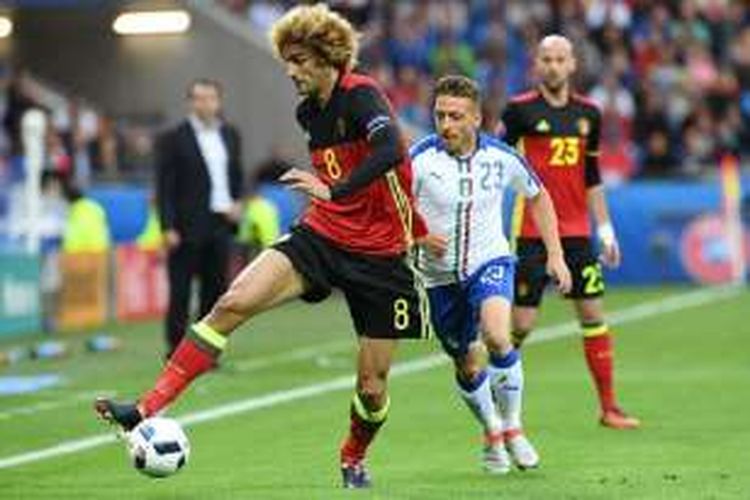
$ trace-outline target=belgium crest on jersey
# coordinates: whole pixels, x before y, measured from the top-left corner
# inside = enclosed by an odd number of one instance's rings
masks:
[[[549,132],[551,128],[549,122],[545,119],[543,119],[536,123],[535,129],[536,131],[541,133],[545,133]]]

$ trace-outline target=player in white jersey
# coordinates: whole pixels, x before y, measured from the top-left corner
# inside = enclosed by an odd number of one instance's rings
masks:
[[[504,233],[502,222],[502,197],[510,186],[527,198],[547,248],[547,269],[563,293],[569,291],[571,279],[565,263],[557,231],[556,215],[548,193],[520,156],[498,139],[479,133],[480,118],[479,91],[475,82],[463,76],[445,76],[436,83],[434,116],[437,133],[427,137],[412,147],[413,189],[417,205],[427,223],[429,234],[418,242],[418,264],[427,284],[433,324],[444,349],[454,360],[456,380],[461,396],[484,429],[483,465],[487,471],[497,473],[509,472],[512,460],[520,468],[533,468],[539,464],[538,454],[524,434],[521,422],[523,375],[520,356],[511,344],[510,323],[515,261]],[[488,364],[483,361],[485,348],[488,352]]]

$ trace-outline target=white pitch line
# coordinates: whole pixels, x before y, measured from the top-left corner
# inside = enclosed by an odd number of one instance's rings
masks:
[[[283,363],[315,358],[323,354],[329,354],[351,350],[353,346],[351,340],[338,340],[318,345],[294,349],[280,354],[267,356],[260,358],[239,361],[230,363],[233,369],[242,372],[254,371]]]
[[[54,400],[45,401],[25,406],[21,406],[8,408],[0,412],[0,420],[7,420],[15,417],[33,415],[41,412],[76,404],[81,401],[91,401],[94,397],[104,394],[114,394],[113,390],[95,390],[77,392],[71,396]]]
[[[232,369],[241,372],[248,372],[257,371],[287,363],[315,359],[323,355],[349,351],[353,349],[352,342],[348,340],[339,340],[322,344],[294,349],[277,354],[266,355],[262,358],[248,359],[241,360],[231,363]],[[699,305],[707,300],[714,300],[704,295],[686,295],[683,300],[672,300],[669,304],[672,309],[667,310],[663,304],[657,303],[647,303],[631,307],[623,313],[617,312],[607,317],[609,325],[615,325],[637,319],[643,315],[648,316],[654,314],[654,308],[661,313],[669,312],[675,308],[679,309],[692,305]],[[7,409],[0,412],[0,421],[16,417],[39,413],[66,406],[90,399],[94,396],[108,393],[105,391],[86,391],[76,396],[64,399],[37,403],[32,405]],[[576,322],[572,321],[539,330],[528,340],[533,343],[543,335],[550,336],[567,335],[570,329],[578,327]],[[202,390],[209,384],[219,379],[208,380],[201,385]]]
[[[178,418],[185,426],[210,421],[274,406],[352,387],[354,380],[353,376],[340,376],[327,381],[286,390],[278,391],[225,404],[205,410],[191,413]],[[690,292],[666,298],[657,302],[638,304],[613,313],[608,316],[610,324],[621,324],[716,302],[740,293],[741,288],[733,287],[715,287]],[[115,435],[109,434],[101,434],[93,436],[64,441],[54,446],[10,456],[0,459],[0,469],[6,469],[91,449],[116,441]],[[391,377],[397,377],[422,372],[447,363],[447,357],[439,353],[394,365],[391,371]],[[579,327],[575,321],[538,329],[529,341],[535,343],[548,341],[578,333]]]
[[[664,299],[652,302],[645,302],[624,308],[624,309],[605,314],[607,325],[614,326],[636,321],[657,315],[670,313],[719,301],[731,297],[740,293],[743,288],[732,285],[727,286],[716,286],[671,296]],[[525,343],[548,341],[567,336],[580,330],[579,322],[572,321],[537,329]]]
[[[270,354],[261,358],[240,360],[230,363],[233,371],[245,373],[262,370],[271,367],[275,367],[285,363],[289,363],[314,359],[327,354],[332,354],[353,350],[353,343],[349,340],[338,340],[318,345],[294,349],[278,354]],[[7,420],[16,417],[32,415],[75,404],[81,401],[91,401],[96,395],[114,394],[114,391],[99,390],[81,392],[74,396],[5,409],[0,412],[0,421]],[[213,381],[222,379],[209,379],[201,386],[202,390],[209,386]]]

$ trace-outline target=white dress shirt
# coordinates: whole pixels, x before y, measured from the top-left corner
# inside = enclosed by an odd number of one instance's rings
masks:
[[[229,162],[227,149],[220,132],[221,128],[221,122],[217,120],[210,123],[203,122],[194,115],[191,115],[189,120],[194,130],[201,154],[207,166],[211,184],[210,205],[211,212],[224,213],[231,211],[233,203],[229,187]]]

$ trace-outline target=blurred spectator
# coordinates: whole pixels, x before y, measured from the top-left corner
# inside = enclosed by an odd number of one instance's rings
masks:
[[[372,19],[375,11],[375,6],[373,0],[332,0],[327,2],[332,8],[340,13],[353,23],[357,28],[361,30],[368,26]]]
[[[604,181],[609,184],[619,183],[631,177],[635,169],[633,155],[632,126],[635,110],[635,103],[630,91],[620,83],[614,70],[609,68],[602,78],[601,83],[592,89],[590,96],[600,107],[602,114],[600,148],[600,166]]]
[[[505,133],[500,117],[502,112],[502,109],[500,103],[500,99],[483,99],[481,106],[481,114],[482,121],[481,126],[481,130],[486,133],[502,137]]]
[[[59,294],[62,284],[62,278],[59,266],[59,253],[63,235],[65,231],[67,212],[66,202],[63,196],[63,182],[60,176],[54,172],[44,171],[41,178],[41,209],[40,232],[42,237],[41,254],[40,281],[39,285],[41,297],[45,331],[52,331],[56,328],[54,323],[57,313]]]
[[[248,9],[251,0],[219,0],[219,3],[226,9],[232,13],[238,15],[245,15]]]
[[[7,90],[5,113],[3,120],[3,124],[11,144],[11,155],[18,156],[23,155],[23,149],[20,134],[20,127],[21,119],[27,110],[38,105],[32,97],[28,85],[28,72],[23,68],[16,68],[11,75]]]
[[[67,178],[71,178],[72,168],[72,159],[65,147],[61,136],[52,126],[48,125],[47,130],[45,146],[46,152],[46,162],[45,169],[56,173],[62,177]]]
[[[662,168],[669,169],[672,165],[663,165],[662,162],[677,160],[670,136],[670,129],[666,112],[663,108],[664,99],[659,95],[655,86],[651,85],[643,88],[639,97],[639,104],[636,108],[636,113],[633,126],[635,143],[640,163],[644,169],[643,174],[648,175],[653,174],[663,176],[670,172],[661,172]],[[647,170],[645,158],[651,158],[648,162],[652,165]],[[662,158],[655,161],[655,157]],[[659,166],[654,168],[655,164]]]
[[[478,53],[475,76],[481,88],[491,91],[491,89],[504,89],[507,78],[505,68],[505,62],[507,58],[504,42],[505,37],[503,31],[499,31],[494,35],[489,37],[484,45]]]
[[[148,128],[141,126],[130,126],[123,129],[123,147],[122,162],[124,166],[121,169],[122,172],[127,173],[133,178],[143,178],[147,177],[146,173],[151,170],[154,164],[154,151],[153,136]]]
[[[631,11],[629,2],[622,0],[591,0],[588,4],[586,15],[586,22],[589,28],[593,30],[601,30],[606,24],[610,24],[618,29],[622,30],[626,29],[630,26],[631,18]]]
[[[250,23],[261,34],[265,35],[275,21],[283,14],[284,10],[277,2],[266,0],[250,0],[244,3],[249,4],[247,8],[247,16]]]
[[[685,46],[691,41],[695,41],[705,44],[710,43],[711,39],[711,33],[708,25],[706,21],[701,15],[698,9],[698,2],[695,0],[683,0],[677,3],[678,7],[677,17],[676,15],[669,24],[671,37],[681,46]],[[705,7],[706,2],[701,2]]]
[[[694,92],[699,94],[703,94],[711,88],[718,78],[718,71],[714,60],[707,46],[703,43],[697,42],[692,42],[686,52],[686,58],[687,76],[692,83]]]
[[[419,99],[420,86],[422,81],[419,71],[415,66],[405,65],[396,69],[395,81],[392,85],[388,87],[388,94],[391,100],[392,105],[397,112],[403,108],[408,106],[412,106],[418,103]]]
[[[72,178],[76,185],[83,189],[87,188],[90,184],[91,180],[91,164],[90,155],[88,149],[88,144],[91,139],[86,133],[83,122],[85,118],[84,112],[81,108],[81,103],[75,99],[70,99],[68,107],[68,118],[69,122],[67,130],[60,131],[60,136],[63,142],[65,148],[71,158]]]
[[[92,168],[97,174],[106,179],[112,179],[117,177],[121,158],[121,141],[113,119],[105,116],[100,116],[98,123],[98,132],[96,138],[90,145],[89,153],[91,158]]]
[[[261,249],[266,248],[276,241],[280,234],[280,226],[278,210],[273,203],[256,193],[247,197],[243,215],[240,221],[238,235],[238,240],[242,243],[250,247],[251,252],[256,253]]]
[[[164,242],[164,238],[157,207],[156,195],[152,192],[149,196],[148,201],[147,217],[144,226],[136,239],[136,244],[139,249],[147,251],[159,251],[163,248]]]
[[[287,171],[295,166],[278,147],[273,147],[270,156],[258,164],[253,170],[253,181],[251,187],[251,191],[256,189],[259,184],[277,183],[279,178]]]
[[[739,88],[739,107],[741,122],[741,129],[739,134],[743,152],[750,155],[750,26],[746,26],[741,31],[732,45],[730,53],[730,61],[733,67]]]
[[[682,133],[683,141],[683,150],[681,156],[681,171],[688,176],[697,176],[707,172],[717,160],[718,154],[715,125],[713,118],[707,106],[701,104],[685,122]]]
[[[428,82],[422,80],[418,87],[417,100],[409,105],[402,108],[398,116],[410,127],[416,128],[417,135],[422,131],[431,129],[433,122],[431,112],[432,91]],[[405,131],[411,139],[415,139],[414,134],[408,131]]]
[[[665,130],[658,129],[654,129],[645,136],[645,150],[643,156],[641,174],[646,177],[668,177],[674,174],[678,160],[674,150],[670,147],[670,139]]]
[[[466,43],[460,40],[457,33],[448,28],[439,32],[437,45],[432,50],[429,55],[430,68],[433,74],[438,77],[447,74],[461,74],[474,78],[476,73],[476,63],[472,48]]]
[[[428,35],[428,26],[424,19],[416,11],[409,17],[394,19],[392,25],[387,25],[384,34],[384,44],[388,62],[393,67],[411,66],[417,68],[421,71],[428,71],[430,67],[429,60],[431,45]]]
[[[99,203],[85,196],[79,188],[69,181],[63,181],[63,195],[68,203],[68,208],[62,244],[62,250],[66,253],[93,252],[102,252],[108,249],[111,243],[106,213]]]
[[[240,198],[243,186],[240,137],[237,130],[222,119],[223,90],[221,83],[215,80],[202,78],[192,81],[187,89],[188,117],[164,133],[159,142],[157,168],[157,199],[166,248],[169,285],[169,304],[165,327],[165,338],[168,358],[186,333],[190,314],[190,299],[193,280],[197,278],[200,285],[199,317],[203,317],[226,288],[232,234],[241,216]]]
[[[6,134],[11,144],[10,154],[15,157],[12,175],[17,178],[23,176],[22,148],[20,141],[20,118],[27,109],[35,107],[45,110],[50,118],[45,143],[46,168],[59,171],[70,177],[79,188],[86,188],[94,181],[102,180],[113,181],[144,181],[153,167],[152,143],[155,127],[160,123],[152,121],[144,125],[132,125],[96,110],[76,96],[69,96],[39,80],[24,69],[17,69],[9,79],[4,93],[0,93],[0,108],[3,112],[4,129],[7,133],[0,136],[0,155],[6,155],[5,140]],[[0,89],[2,89],[2,68],[0,64]]]
[[[620,83],[618,77],[612,69],[608,69],[602,76],[600,83],[593,88],[590,92],[590,97],[603,109],[609,109],[618,117],[623,120],[629,122],[633,119],[635,112],[635,103],[631,91]]]

